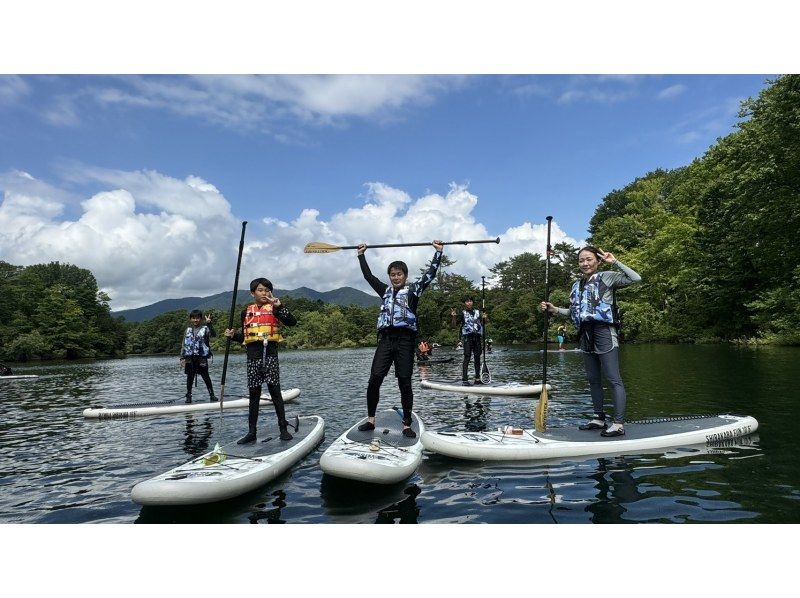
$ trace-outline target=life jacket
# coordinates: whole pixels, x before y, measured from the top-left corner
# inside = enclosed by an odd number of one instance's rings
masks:
[[[619,313],[616,304],[616,297],[612,288],[612,304],[607,304],[602,298],[608,290],[608,286],[603,281],[598,272],[586,281],[582,279],[576,280],[572,287],[570,297],[570,316],[576,327],[580,327],[581,323],[590,322],[601,322],[617,326],[620,324]]]
[[[266,304],[259,308],[256,304],[247,305],[244,322],[244,344],[267,341],[280,342],[284,339],[280,333],[281,321],[273,314],[273,306],[270,304]]]
[[[477,334],[482,334],[482,327],[480,310],[474,309],[472,314],[466,310],[462,310],[463,320],[462,335]]]
[[[183,350],[182,354],[187,357],[192,356],[209,357],[211,354],[209,343],[209,330],[207,326],[203,325],[198,328],[195,335],[194,328],[190,326],[186,329],[183,341]]]
[[[395,294],[390,284],[383,296],[383,302],[378,316],[377,329],[382,330],[390,327],[401,328],[406,328],[413,331],[417,331],[417,317],[411,310],[409,306],[409,287],[406,286],[402,288]]]

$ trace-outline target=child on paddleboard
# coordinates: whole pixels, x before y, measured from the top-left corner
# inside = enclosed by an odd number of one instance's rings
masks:
[[[249,397],[248,433],[236,442],[240,445],[254,442],[257,437],[256,426],[259,414],[262,385],[266,383],[277,417],[281,440],[287,441],[293,438],[287,429],[284,404],[280,387],[280,377],[277,344],[283,340],[280,331],[282,325],[294,326],[298,321],[277,297],[272,296],[273,286],[267,278],[256,278],[250,282],[250,291],[255,301],[241,312],[242,332],[237,332],[233,329],[225,329],[225,336],[245,345],[247,357],[247,381]]]
[[[383,282],[372,274],[365,257],[366,244],[360,244],[357,249],[358,258],[363,276],[383,301],[377,324],[378,334],[378,344],[373,358],[367,392],[368,421],[358,427],[360,431],[375,430],[375,416],[382,383],[393,363],[400,391],[403,411],[404,436],[412,438],[417,435],[411,428],[412,420],[413,394],[411,382],[418,325],[416,313],[420,296],[435,278],[442,257],[443,243],[435,239],[432,244],[436,250],[426,273],[414,283],[407,285],[408,267],[403,261],[393,261],[386,270],[391,283]]]
[[[566,336],[566,326],[560,325],[557,329],[557,335],[558,349],[563,351],[563,347]]]
[[[209,375],[209,367],[208,360],[212,355],[210,344],[210,337],[215,336],[215,332],[211,324],[211,315],[203,316],[203,312],[196,308],[189,313],[190,325],[185,331],[180,354],[180,363],[187,377],[186,386],[186,403],[192,403],[192,388],[198,375],[202,378],[208,391],[211,403],[218,400],[214,393],[211,379]],[[205,318],[205,324],[200,323]]]
[[[619,345],[617,332],[619,320],[615,294],[615,290],[641,281],[640,275],[616,259],[614,255],[587,245],[578,252],[578,264],[583,277],[574,282],[570,296],[570,308],[558,308],[551,303],[542,301],[540,305],[541,310],[552,314],[570,317],[578,329],[579,346],[583,352],[584,364],[590,387],[594,413],[594,417],[588,422],[579,426],[581,430],[601,430],[601,436],[613,437],[624,435],[624,417],[626,405],[626,393],[619,371]],[[604,410],[601,371],[612,389],[614,404],[613,422],[609,427]],[[619,271],[598,271],[601,262],[615,266]]]
[[[467,373],[470,360],[474,354],[475,375],[474,384],[482,384],[480,374],[483,331],[483,325],[486,321],[486,316],[479,310],[474,308],[474,298],[470,295],[463,298],[464,307],[459,313],[455,309],[451,310],[451,317],[452,325],[460,328],[463,351],[462,374],[462,381],[463,385],[469,385],[468,375]]]

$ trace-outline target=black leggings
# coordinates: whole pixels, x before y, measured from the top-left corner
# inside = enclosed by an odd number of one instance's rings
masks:
[[[475,366],[475,379],[480,378],[482,345],[481,341],[482,339],[480,335],[477,334],[473,335],[467,335],[463,337],[463,351],[462,374],[462,380],[467,380],[468,376],[467,372],[470,359],[474,354]]]
[[[412,333],[401,330],[396,330],[381,333],[371,367],[371,372],[368,384],[367,397],[368,417],[374,417],[378,406],[381,385],[393,363],[401,396],[401,402],[403,410],[403,421],[405,425],[410,426],[412,421],[413,395],[411,380],[414,362],[414,355],[416,336]]]
[[[186,386],[188,395],[192,395],[192,387],[198,374],[203,380],[208,390],[209,394],[213,394],[213,388],[211,379],[209,373],[207,362],[205,367],[201,366],[198,358],[188,358],[185,367],[185,372],[187,375],[187,381]]]
[[[585,369],[589,383],[594,412],[599,415],[604,415],[603,402],[603,391],[601,373],[605,376],[612,391],[614,406],[614,415],[613,422],[618,423],[624,423],[626,404],[626,391],[619,370],[619,347],[604,353],[583,353]]]
[[[249,388],[249,402],[248,419],[249,431],[255,432],[258,418],[262,390],[261,386]],[[273,403],[278,422],[279,428],[283,429],[286,425],[284,402],[282,397],[280,383],[276,384],[267,384],[267,388]]]

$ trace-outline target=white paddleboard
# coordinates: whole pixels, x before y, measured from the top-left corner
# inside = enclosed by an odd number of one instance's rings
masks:
[[[412,412],[412,428],[418,435],[414,438],[408,438],[402,435],[403,426],[401,414],[392,409],[376,412],[375,430],[363,432],[358,430],[358,426],[367,421],[365,417],[333,442],[325,451],[320,459],[320,468],[327,474],[337,477],[379,484],[390,484],[402,481],[412,475],[421,461],[423,448],[420,435],[426,430],[421,420]]]
[[[320,416],[298,417],[299,431],[289,429],[293,436],[291,441],[280,441],[274,417],[269,425],[274,434],[266,441],[260,438],[253,443],[239,446],[235,441],[221,447],[226,456],[221,462],[208,462],[217,459],[213,451],[134,486],[131,493],[132,501],[145,506],[167,506],[192,505],[216,502],[236,497],[266,484],[283,473],[313,450],[321,441],[324,435],[324,421]]]
[[[439,454],[462,459],[507,461],[549,459],[609,454],[637,453],[680,446],[717,443],[749,435],[757,430],[758,422],[751,416],[717,415],[713,416],[684,416],[624,423],[626,435],[608,438],[600,436],[599,430],[583,431],[573,428],[556,428],[540,433],[532,429],[522,429],[506,427],[494,432],[451,432],[443,431],[422,433],[422,441],[426,449]]]
[[[30,379],[34,379],[40,377],[37,375],[8,375],[6,376],[0,376],[0,381],[3,380],[9,380]]]
[[[463,385],[461,381],[446,381],[422,380],[421,386],[428,389],[459,393],[462,394],[474,394],[484,396],[532,396],[540,394],[542,390],[542,384],[537,384],[505,383],[493,382],[486,384],[477,385],[470,383],[470,385]],[[553,388],[548,383],[547,390],[549,391]]]
[[[581,349],[577,348],[573,348],[571,349],[549,349],[548,348],[547,353],[580,353],[584,352]],[[539,350],[540,353],[544,353],[544,350]]]
[[[124,419],[145,416],[181,413],[189,413],[219,411],[220,402],[207,402],[186,404],[182,398],[173,400],[154,403],[137,403],[86,408],[83,412],[83,416],[87,418],[110,419]],[[223,404],[223,410],[248,408],[249,398],[243,398],[232,400],[224,399]],[[291,402],[300,395],[300,389],[292,388],[281,392],[285,403]],[[272,403],[268,393],[264,393],[261,398],[260,405],[271,405]]]

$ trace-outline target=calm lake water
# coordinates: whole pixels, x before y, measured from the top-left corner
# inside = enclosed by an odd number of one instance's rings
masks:
[[[614,457],[569,459],[557,462],[480,463],[455,460],[427,453],[416,473],[405,482],[385,488],[329,478],[317,466],[322,451],[366,412],[365,390],[373,349],[284,352],[281,356],[282,388],[301,387],[301,398],[287,405],[288,414],[320,414],[326,422],[326,437],[320,446],[283,476],[253,493],[209,507],[142,508],[130,500],[133,485],[208,451],[215,443],[234,440],[246,432],[246,409],[195,415],[183,414],[115,421],[84,420],[81,410],[91,405],[182,398],[185,380],[175,357],[138,357],[124,360],[17,366],[14,373],[39,373],[38,380],[0,382],[3,416],[0,422],[0,523],[163,523],[170,522],[251,523],[365,523],[388,522],[449,523],[528,523],[715,522],[800,523],[800,465],[794,445],[796,422],[800,420],[797,385],[800,348],[743,349],[724,346],[627,345],[622,348],[622,371],[628,393],[628,420],[703,412],[749,414],[760,422],[758,433],[732,446],[713,449],[698,447]],[[455,362],[421,368],[415,376],[415,409],[428,427],[457,426],[466,429],[493,429],[506,424],[531,427],[534,399],[468,398],[421,389],[421,377],[460,377],[460,352],[440,348],[439,354],[454,355]],[[555,388],[550,395],[549,427],[574,426],[584,420],[591,406],[580,353],[550,354],[547,377]],[[540,381],[542,359],[537,347],[502,347],[488,358],[494,380]],[[244,355],[231,356],[225,393],[228,399],[245,395]],[[399,405],[399,393],[392,373],[384,382],[380,408]],[[263,407],[259,431],[263,438],[265,421],[274,429],[274,411]],[[210,366],[217,391],[222,368],[221,355]]]

